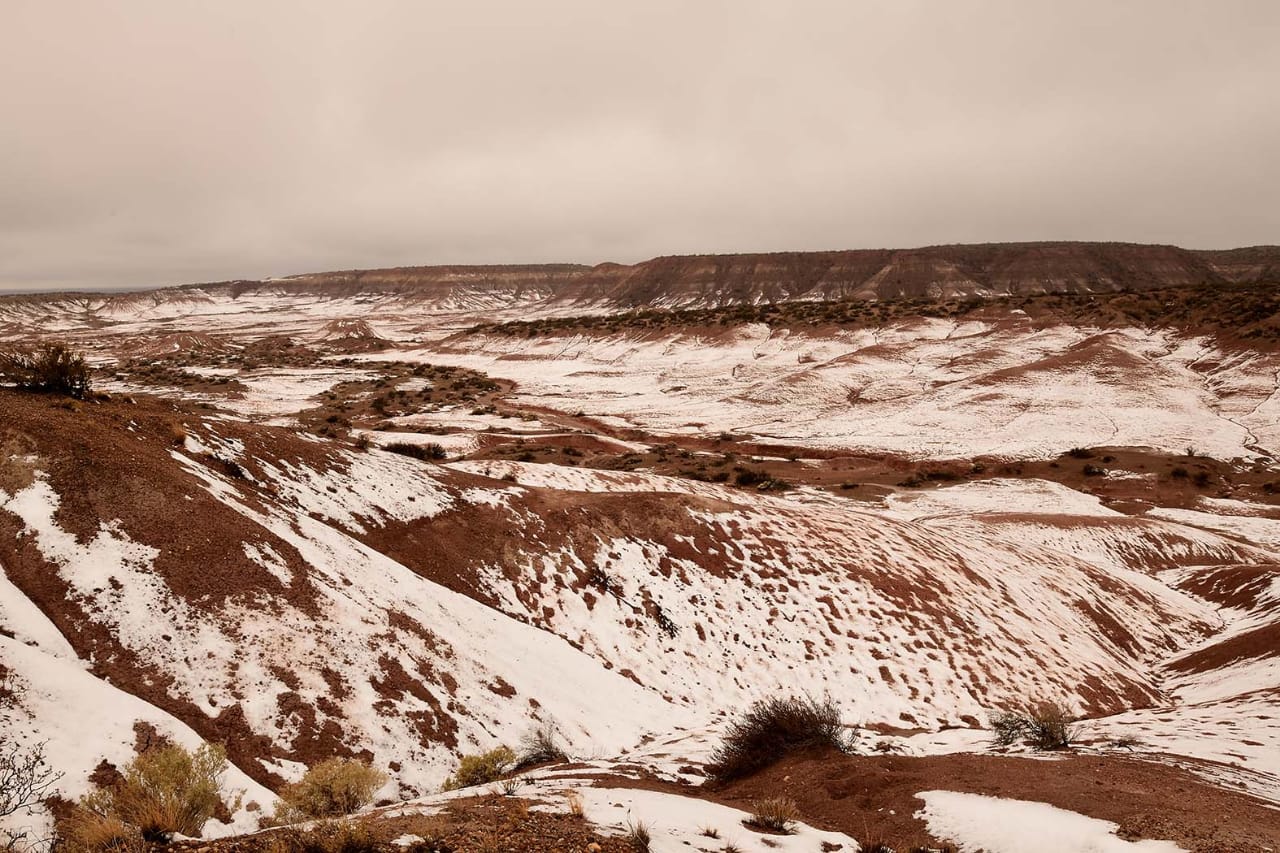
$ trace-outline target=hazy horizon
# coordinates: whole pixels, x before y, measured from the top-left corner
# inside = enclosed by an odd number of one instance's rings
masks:
[[[1280,50],[1280,5],[1253,0],[1217,3],[835,3],[653,3],[635,7],[563,1],[546,4],[483,2],[460,8],[386,0],[357,6],[333,2],[194,5],[152,0],[52,4],[14,0],[0,36],[0,103],[9,124],[0,144],[0,291],[125,290],[343,269],[460,264],[635,262],[659,255],[798,251],[1047,240],[1152,243],[1215,249],[1280,243]]]

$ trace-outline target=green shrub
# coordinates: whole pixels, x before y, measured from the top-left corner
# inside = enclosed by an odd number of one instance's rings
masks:
[[[387,776],[359,760],[334,757],[321,762],[310,768],[298,782],[285,786],[280,792],[281,803],[276,814],[276,821],[283,823],[312,818],[329,818],[350,814],[370,804],[374,794],[387,780]]]
[[[484,753],[462,756],[457,770],[444,784],[444,790],[448,791],[466,787],[491,783],[510,770],[516,762],[516,755],[510,748],[504,745]]]

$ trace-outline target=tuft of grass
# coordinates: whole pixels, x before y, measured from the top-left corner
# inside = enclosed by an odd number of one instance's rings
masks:
[[[704,826],[699,830],[699,834],[705,837],[716,839],[720,838],[719,830],[710,826]]]
[[[838,708],[829,697],[820,702],[810,698],[769,698],[755,703],[740,717],[730,724],[720,745],[713,751],[709,768],[710,778],[722,782],[746,777],[778,761],[791,752],[815,747],[828,746],[843,751],[848,750],[849,742]]]
[[[524,780],[519,777],[513,776],[501,779],[495,784],[495,792],[503,796],[511,797],[515,795],[524,784]]]
[[[747,827],[783,834],[791,834],[800,814],[794,800],[784,797],[775,797],[756,801],[752,804],[752,814],[743,822]]]
[[[373,853],[384,848],[375,834],[363,822],[348,820],[330,820],[315,824],[304,830],[289,829],[271,834],[263,853]]]
[[[629,841],[635,853],[650,853],[651,832],[647,824],[642,821],[632,822],[628,820],[625,838]]]

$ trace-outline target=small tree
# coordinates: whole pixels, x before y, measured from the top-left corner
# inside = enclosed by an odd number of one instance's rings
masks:
[[[0,820],[10,825],[15,815],[34,815],[42,809],[45,796],[62,775],[51,768],[46,761],[44,742],[27,749],[15,742],[7,744],[0,740]],[[40,847],[41,839],[32,838],[30,829],[9,825],[0,831],[0,849],[11,851]]]
[[[82,399],[89,393],[91,386],[88,367],[83,355],[60,343],[43,343],[34,350],[13,350],[0,352],[0,378],[13,383],[23,390],[64,394],[77,399]]]

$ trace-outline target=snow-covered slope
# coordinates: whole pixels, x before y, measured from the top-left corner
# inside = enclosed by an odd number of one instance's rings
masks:
[[[97,406],[74,425],[92,453],[72,464],[58,461],[60,410],[39,400],[20,413],[41,470],[30,484],[0,496],[6,575],[2,613],[17,623],[13,640],[67,660],[72,649],[89,672],[157,706],[209,739],[227,739],[240,770],[269,784],[296,775],[302,764],[334,752],[363,754],[391,771],[404,792],[428,790],[446,775],[457,753],[516,739],[535,720],[556,720],[576,750],[590,754],[621,754],[651,733],[706,727],[753,698],[781,692],[831,694],[853,721],[906,728],[980,723],[987,708],[1051,694],[1095,713],[1165,703],[1154,664],[1217,626],[1212,607],[1141,572],[1144,562],[1194,563],[1205,553],[1240,564],[1258,559],[1249,547],[1196,530],[1193,549],[1170,522],[1154,521],[1125,549],[1144,548],[1158,559],[1093,560],[990,531],[952,529],[830,500],[761,497],[685,480],[518,464],[517,485],[378,451],[345,451],[277,429],[211,419],[174,449],[153,412],[121,402]],[[54,627],[26,615],[45,610]],[[18,702],[35,726],[39,710]]]

